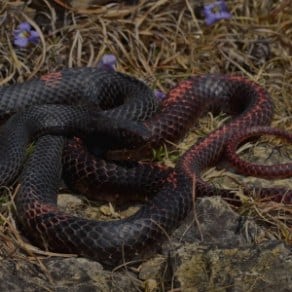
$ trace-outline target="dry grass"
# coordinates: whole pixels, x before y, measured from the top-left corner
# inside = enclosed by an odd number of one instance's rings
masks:
[[[194,15],[200,1],[182,0],[174,0],[142,1],[138,6],[126,6],[119,4],[110,4],[106,6],[85,10],[81,13],[68,9],[63,16],[61,11],[58,16],[54,9],[54,2],[47,0],[41,1],[37,10],[31,9],[23,1],[2,0],[0,6],[0,84],[9,84],[23,81],[50,71],[66,67],[95,66],[103,54],[112,53],[118,57],[118,70],[132,74],[147,81],[151,86],[166,91],[174,84],[190,75],[211,72],[231,73],[235,72],[261,83],[270,93],[275,103],[275,113],[272,125],[292,131],[292,57],[292,18],[292,8],[288,1],[256,0],[247,0],[227,1],[233,16],[231,20],[219,22],[207,28],[203,20]],[[252,216],[272,232],[274,236],[292,244],[291,230],[292,210],[283,204],[257,202],[253,200],[246,203],[239,211],[245,215]],[[21,21],[28,21],[41,35],[40,45],[22,49],[13,47],[12,31]],[[7,200],[2,199],[0,232],[5,253],[10,254],[18,247],[10,216]],[[209,116],[203,119],[184,142],[178,145],[179,153],[186,149],[198,139],[217,127],[222,121],[222,117]],[[226,187],[240,189],[240,185],[233,182],[248,183],[251,178],[243,178],[228,172],[212,169],[204,176]],[[275,160],[291,160],[291,146],[286,146],[281,150],[282,155],[277,155]],[[267,140],[261,140],[257,153],[260,157],[267,148]],[[275,182],[292,190],[292,179]],[[165,160],[170,164],[173,157],[164,151]],[[253,148],[249,147],[246,155],[250,156]],[[177,157],[177,151],[172,156]]]

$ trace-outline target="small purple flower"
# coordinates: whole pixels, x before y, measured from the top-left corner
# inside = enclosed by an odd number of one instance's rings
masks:
[[[115,56],[116,55],[110,54],[105,54],[101,59],[97,65],[97,68],[102,69],[111,70],[115,70],[117,65],[117,60]]]
[[[207,25],[211,25],[216,22],[222,19],[227,19],[231,18],[231,14],[229,13],[228,8],[225,2],[226,1],[220,0],[222,1],[217,1],[215,2],[204,6],[205,21]]]
[[[31,43],[35,44],[38,43],[39,39],[39,35],[37,31],[31,29],[31,25],[29,23],[25,22],[22,23],[17,26],[17,27],[14,31],[14,44],[19,47],[26,47]]]
[[[156,98],[158,101],[162,101],[166,96],[166,94],[159,90],[155,89],[154,90],[154,94]]]
[[[98,61],[97,68],[99,69],[113,71],[115,71],[117,64],[117,59],[115,55],[111,54],[105,54],[105,56],[104,54],[99,62]],[[154,94],[158,101],[160,101],[164,99],[166,95],[166,94],[159,90],[155,89],[154,92]]]

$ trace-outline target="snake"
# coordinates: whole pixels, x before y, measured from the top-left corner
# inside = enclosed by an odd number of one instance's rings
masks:
[[[210,74],[194,76],[180,82],[168,92],[166,98],[157,106],[154,94],[145,83],[126,74],[93,68],[70,68],[22,83],[0,87],[0,109],[2,116],[12,115],[0,130],[1,165],[0,178],[2,185],[18,177],[19,186],[15,200],[17,220],[29,239],[44,249],[57,252],[76,254],[94,259],[109,267],[147,254],[162,242],[168,239],[170,233],[174,231],[193,209],[196,197],[222,195],[226,200],[234,201],[234,194],[228,190],[221,190],[203,180],[200,175],[206,168],[216,164],[226,152],[241,167],[243,161],[233,154],[242,139],[269,133],[282,136],[288,143],[292,143],[292,135],[282,130],[272,130],[267,127],[272,120],[274,108],[271,98],[266,90],[255,82],[235,75]],[[94,134],[96,143],[106,137],[110,141],[112,134],[119,147],[139,147],[145,143],[150,147],[156,147],[162,143],[182,139],[197,119],[209,111],[223,111],[231,116],[230,120],[197,142],[179,158],[174,168],[153,165],[148,163],[107,161],[102,157],[96,157],[86,149],[86,139]],[[107,221],[98,221],[79,217],[61,211],[57,205],[57,194],[62,175],[73,185],[83,186],[93,181],[87,188],[100,190],[104,187],[110,189],[118,190],[143,191],[155,194],[134,214],[121,220]],[[286,204],[292,204],[292,190],[272,189],[258,190],[259,195]],[[292,163],[271,166],[275,176],[279,173],[278,177],[292,177]],[[33,153],[25,161],[25,144],[36,139]],[[11,168],[9,177],[5,177],[3,169]],[[257,169],[258,174],[262,171]]]

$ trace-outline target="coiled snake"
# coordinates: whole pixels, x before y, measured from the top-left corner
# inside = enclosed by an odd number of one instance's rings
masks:
[[[20,187],[16,197],[17,218],[31,239],[42,247],[54,251],[75,253],[96,259],[107,265],[113,265],[131,258],[165,239],[166,234],[174,230],[193,208],[193,189],[195,184],[197,197],[215,195],[220,195],[232,201],[234,196],[230,191],[217,189],[200,178],[201,172],[207,167],[215,164],[225,151],[233,156],[237,141],[242,137],[271,131],[261,127],[270,124],[273,113],[273,104],[267,92],[257,84],[238,76],[212,75],[195,76],[181,82],[169,92],[158,108],[151,90],[143,83],[124,74],[100,70],[93,68],[80,68],[63,70],[20,84],[0,88],[0,108],[3,117],[11,112],[18,111],[0,129],[0,170],[1,185],[11,183],[20,172],[24,160],[25,146],[34,139],[38,138],[33,153],[26,163],[19,179]],[[182,138],[197,118],[207,111],[220,109],[232,115],[232,119],[190,148],[179,160],[174,169],[166,168],[156,168],[152,165],[139,163],[126,165],[120,165],[95,158],[84,147],[82,139],[70,140],[63,151],[67,137],[77,136],[84,138],[95,135],[95,141],[114,135],[113,141],[125,147],[139,147],[145,142],[154,147],[166,141],[176,141]],[[98,222],[74,216],[62,212],[56,207],[57,194],[63,165],[65,179],[75,185],[90,184],[89,188],[143,189],[148,187],[149,192],[159,189],[156,195],[135,214],[122,220],[106,222]],[[274,200],[289,204],[292,202],[292,191],[280,189],[259,190],[259,196],[269,196]],[[292,162],[271,167],[272,176],[292,177]],[[277,130],[272,134],[283,135],[291,144],[292,134]],[[50,102],[54,105],[37,105]],[[237,160],[240,169],[243,162]]]

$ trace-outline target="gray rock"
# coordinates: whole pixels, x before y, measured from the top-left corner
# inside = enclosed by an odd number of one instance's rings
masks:
[[[292,291],[292,252],[291,248],[285,247],[284,244],[277,242],[268,242],[268,243],[250,247],[242,248],[221,249],[202,247],[195,244],[189,244],[179,250],[178,253],[181,264],[176,271],[175,275],[178,285],[182,291],[220,291],[258,291]]]
[[[183,224],[175,231],[171,237],[172,242],[175,241],[192,243],[195,242],[199,242],[211,244],[221,247],[234,247],[250,245],[256,242],[261,242],[268,239],[273,239],[270,234],[268,234],[252,220],[246,217],[239,216],[238,213],[234,212],[227,203],[217,196],[212,198],[208,197],[196,201],[196,207],[194,212],[190,214]]]
[[[7,259],[1,261],[0,282],[0,291],[56,291],[60,292],[71,291],[85,291],[100,291],[104,292],[109,291],[136,291],[140,282],[129,272],[124,271],[115,273],[109,271],[105,271],[99,263],[83,258],[52,258],[43,261],[35,262],[27,260],[19,260],[15,261]]]

